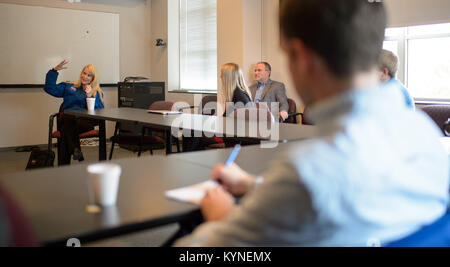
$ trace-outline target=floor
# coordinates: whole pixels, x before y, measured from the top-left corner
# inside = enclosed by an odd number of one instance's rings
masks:
[[[178,230],[178,225],[175,224],[150,230],[103,240],[82,245],[82,246],[105,247],[154,247],[162,245],[167,240]],[[11,173],[24,171],[27,164],[30,152],[17,152],[13,149],[0,152],[0,175]],[[82,146],[82,151],[85,159],[84,163],[94,162],[98,162],[98,150],[97,143],[94,139],[86,142]],[[137,157],[138,154],[116,146],[114,150],[113,160],[114,159]],[[153,155],[165,155],[165,150],[156,150]],[[107,147],[108,154],[109,153],[111,145],[108,142]],[[71,164],[79,164],[78,162],[74,162]],[[173,151],[177,151],[175,147]],[[56,158],[54,162],[58,162]],[[56,155],[56,149],[54,149],[55,153]]]

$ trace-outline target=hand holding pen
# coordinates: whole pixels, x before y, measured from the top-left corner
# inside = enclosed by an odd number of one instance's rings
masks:
[[[243,196],[253,185],[256,177],[254,177],[243,170],[237,165],[233,163],[237,156],[241,148],[238,144],[233,150],[230,155],[225,164],[220,164],[214,168],[211,174],[211,179],[216,182],[220,184],[226,190],[232,194],[237,197]]]
[[[218,221],[224,219],[236,206],[234,203],[234,199],[229,192],[227,192],[224,190],[230,191],[229,184],[230,179],[226,178],[213,179],[213,180],[222,185],[208,190],[206,191],[201,203],[201,210],[204,217],[206,221]],[[229,169],[238,166],[233,163],[237,156],[239,152],[241,147],[240,145],[236,145],[229,156],[224,165],[220,165],[225,169]]]

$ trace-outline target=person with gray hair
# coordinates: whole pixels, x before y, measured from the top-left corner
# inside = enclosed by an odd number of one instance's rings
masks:
[[[279,103],[279,112],[278,116],[284,121],[288,118],[288,113],[289,107],[286,92],[285,86],[283,83],[271,80],[271,73],[272,69],[269,63],[265,62],[258,62],[255,67],[255,77],[256,83],[250,86],[249,88],[251,92],[253,99],[256,104],[261,102],[266,103],[270,108],[272,103]]]
[[[406,88],[401,82],[396,79],[398,68],[398,58],[395,54],[390,51],[383,49],[381,53],[379,61],[380,81],[387,84],[389,83],[395,84],[399,88],[400,88],[404,97],[406,105],[413,110],[415,110],[415,104],[413,99]]]

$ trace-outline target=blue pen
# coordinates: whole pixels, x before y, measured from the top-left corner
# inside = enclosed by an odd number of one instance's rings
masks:
[[[234,162],[238,155],[241,148],[241,145],[237,144],[239,145],[235,145],[225,164],[225,167],[228,167]]]

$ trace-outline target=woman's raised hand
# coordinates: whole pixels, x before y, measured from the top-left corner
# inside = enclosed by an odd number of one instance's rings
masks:
[[[56,70],[54,71],[64,70],[62,69],[66,69],[68,68],[64,65],[68,64],[68,61],[64,60],[52,69]]]

